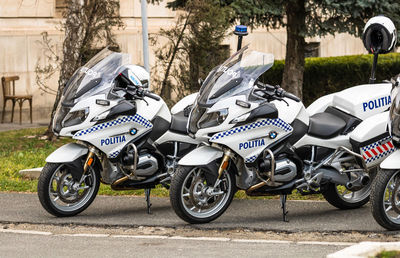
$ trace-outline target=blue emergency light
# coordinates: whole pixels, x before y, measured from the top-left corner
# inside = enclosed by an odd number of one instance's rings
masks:
[[[234,34],[240,36],[244,36],[248,35],[247,28],[247,26],[243,25],[236,25],[235,28]]]

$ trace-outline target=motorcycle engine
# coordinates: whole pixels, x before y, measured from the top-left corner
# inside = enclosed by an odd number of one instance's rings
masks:
[[[158,160],[152,155],[148,153],[143,153],[139,155],[138,155],[136,168],[135,175],[141,177],[146,177],[150,176],[154,174],[158,171]],[[124,168],[128,168],[134,165],[134,160],[135,154],[133,150],[132,149],[125,152],[121,159],[121,162]]]
[[[140,176],[150,176],[154,174],[158,171],[158,163],[157,159],[153,156],[149,154],[143,154],[139,156],[136,170],[135,175]]]
[[[296,177],[297,173],[297,169],[296,164],[292,161],[286,158],[282,158],[284,159],[279,159],[275,161],[275,167],[274,180],[277,182],[288,182],[292,180]],[[262,161],[261,161],[259,165],[259,168],[260,176],[266,180],[267,178],[267,172],[271,171],[271,161],[270,159],[266,159]]]
[[[103,182],[107,184],[111,184],[117,180],[132,172],[129,168],[135,163],[133,161],[134,157],[133,153],[128,153],[127,151],[121,160],[122,162],[122,167],[121,167],[114,163],[112,163],[106,158],[102,158],[102,164],[101,177]],[[158,160],[153,156],[147,153],[139,155],[135,173],[136,176],[141,177],[148,177],[154,175],[158,170]],[[122,168],[125,171],[121,171]]]

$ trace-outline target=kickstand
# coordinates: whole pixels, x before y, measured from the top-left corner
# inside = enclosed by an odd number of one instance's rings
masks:
[[[285,222],[289,222],[289,220],[287,218],[288,211],[286,209],[286,205],[287,195],[285,194],[281,195],[280,196],[281,206],[282,210],[283,220]]]
[[[150,194],[151,190],[152,189],[149,188],[145,189],[145,197],[147,205],[147,214],[151,214],[151,207],[152,205],[150,201]]]

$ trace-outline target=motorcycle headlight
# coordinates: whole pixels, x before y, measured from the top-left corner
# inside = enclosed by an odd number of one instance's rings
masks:
[[[234,118],[231,122],[230,120],[230,124],[234,124],[246,121],[250,115],[251,113],[249,112],[247,113],[246,113],[236,118]]]
[[[226,109],[222,109],[211,113],[204,113],[202,117],[200,119],[198,123],[198,128],[205,128],[217,126],[223,123],[227,117],[229,113],[227,107]]]
[[[75,112],[69,112],[66,116],[62,123],[63,128],[64,127],[68,127],[76,125],[82,123],[87,117],[89,113],[89,107],[88,107],[81,110],[73,111]]]

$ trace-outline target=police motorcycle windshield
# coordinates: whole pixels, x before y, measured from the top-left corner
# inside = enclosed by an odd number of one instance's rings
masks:
[[[223,64],[213,69],[206,78],[201,88],[195,104],[192,110],[189,122],[189,133],[195,134],[198,129],[216,125],[208,122],[216,119],[215,115],[207,115],[206,110],[218,101],[234,96],[241,95],[245,95],[247,100],[252,91],[254,84],[258,77],[272,67],[274,61],[274,57],[272,54],[268,54],[252,50],[249,49],[249,45],[247,45],[227,59]],[[199,125],[199,120],[201,121]]]
[[[130,64],[130,58],[129,54],[121,53],[117,53],[105,48],[97,54],[84,65],[75,71],[75,72],[66,85],[56,112],[55,118],[53,122],[53,129],[56,134],[65,126],[70,126],[76,124],[86,116],[89,110],[82,110],[80,113],[74,114],[69,113],[70,109],[81,100],[90,96],[104,94],[108,96],[113,84],[115,78],[118,74],[118,68],[126,64]]]

